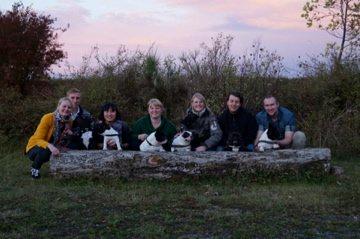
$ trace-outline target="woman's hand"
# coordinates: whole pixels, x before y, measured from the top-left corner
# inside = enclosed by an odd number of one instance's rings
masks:
[[[116,142],[112,139],[110,139],[107,141],[107,145],[111,147],[112,148],[114,148],[116,146]]]
[[[68,128],[63,131],[64,135],[69,135],[69,136],[73,135],[73,133],[71,129],[69,128]]]
[[[47,147],[48,147],[51,152],[53,156],[58,156],[60,153],[59,149],[54,146],[54,145],[49,143]]]
[[[139,140],[143,141],[149,136],[146,134],[139,134],[138,137]]]

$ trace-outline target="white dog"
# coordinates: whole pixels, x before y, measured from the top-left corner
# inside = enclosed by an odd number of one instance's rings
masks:
[[[259,140],[258,145],[259,151],[263,152],[264,151],[270,149],[277,149],[279,148],[279,144],[276,143],[268,137],[268,129],[266,129],[262,134]]]
[[[167,142],[167,140],[165,136],[162,132],[158,131],[154,131],[156,132],[152,132],[141,144],[140,147],[140,151],[154,151],[161,152],[165,151],[163,147],[161,146]]]
[[[111,127],[109,128],[111,129],[107,129],[101,134],[104,138],[103,143],[103,150],[107,150],[107,143],[110,139],[111,140],[115,141],[117,148],[117,150],[122,150],[119,139],[118,135],[119,135],[117,131]]]
[[[87,131],[85,132],[81,135],[82,141],[84,145],[88,150],[89,147],[90,140],[93,136],[92,135],[92,131]]]
[[[173,152],[180,151],[184,152],[185,151],[190,151],[191,149],[190,142],[192,134],[192,132],[188,131],[184,131],[176,137],[174,139],[172,143],[171,150]]]

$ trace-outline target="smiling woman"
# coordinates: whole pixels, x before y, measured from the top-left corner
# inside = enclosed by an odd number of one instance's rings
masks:
[[[40,178],[40,169],[43,163],[49,161],[51,155],[56,156],[60,155],[60,149],[66,146],[71,135],[71,124],[70,117],[72,110],[72,104],[70,99],[66,97],[59,99],[57,108],[54,112],[46,114],[43,116],[34,134],[30,138],[26,147],[26,153],[32,162],[31,174],[32,178],[36,179]]]
[[[222,136],[222,132],[218,124],[216,116],[206,107],[205,98],[201,93],[195,93],[191,99],[191,106],[187,109],[185,118],[181,122],[181,126],[182,130],[187,131],[192,131],[191,150],[196,151],[200,151],[213,150],[214,148],[220,141]]]
[[[130,130],[126,122],[121,119],[120,113],[116,104],[112,103],[106,103],[101,106],[100,113],[98,117],[98,122],[95,124],[93,132],[93,144],[90,148],[100,149],[105,147],[104,144],[108,145],[105,148],[109,148],[113,149],[117,148],[116,142],[114,139],[110,139],[104,142],[104,138],[103,134],[106,129],[113,128],[117,132],[117,136],[119,139],[119,143],[122,149],[128,149],[130,140]]]
[[[171,143],[173,138],[176,133],[176,128],[172,122],[171,122],[162,115],[164,112],[164,107],[161,101],[155,98],[148,101],[148,114],[137,120],[134,124],[132,128],[133,130],[132,134],[133,148],[138,150],[140,145],[152,132],[157,131],[161,131],[165,136],[168,142],[163,146],[165,150],[170,151],[171,147]]]

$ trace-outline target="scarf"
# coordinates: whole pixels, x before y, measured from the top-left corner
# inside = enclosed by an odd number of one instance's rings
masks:
[[[69,116],[63,116],[57,111],[54,112],[55,116],[55,127],[53,135],[53,144],[56,146],[66,146],[66,143],[64,137],[63,132],[66,128],[66,126],[69,126],[69,122],[70,122]]]

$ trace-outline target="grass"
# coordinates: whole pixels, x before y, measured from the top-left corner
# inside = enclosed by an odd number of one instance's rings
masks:
[[[345,176],[338,178],[327,176],[320,179],[302,178],[283,180],[270,179],[268,180],[238,179],[231,177],[212,179],[190,179],[167,181],[148,180],[128,181],[120,179],[104,179],[100,180],[82,179],[62,180],[49,177],[47,164],[42,171],[43,177],[39,180],[32,180],[29,175],[30,161],[16,149],[1,150],[0,157],[1,164],[0,175],[0,238],[211,238],[360,238],[360,157],[334,159],[335,164],[345,168]]]

